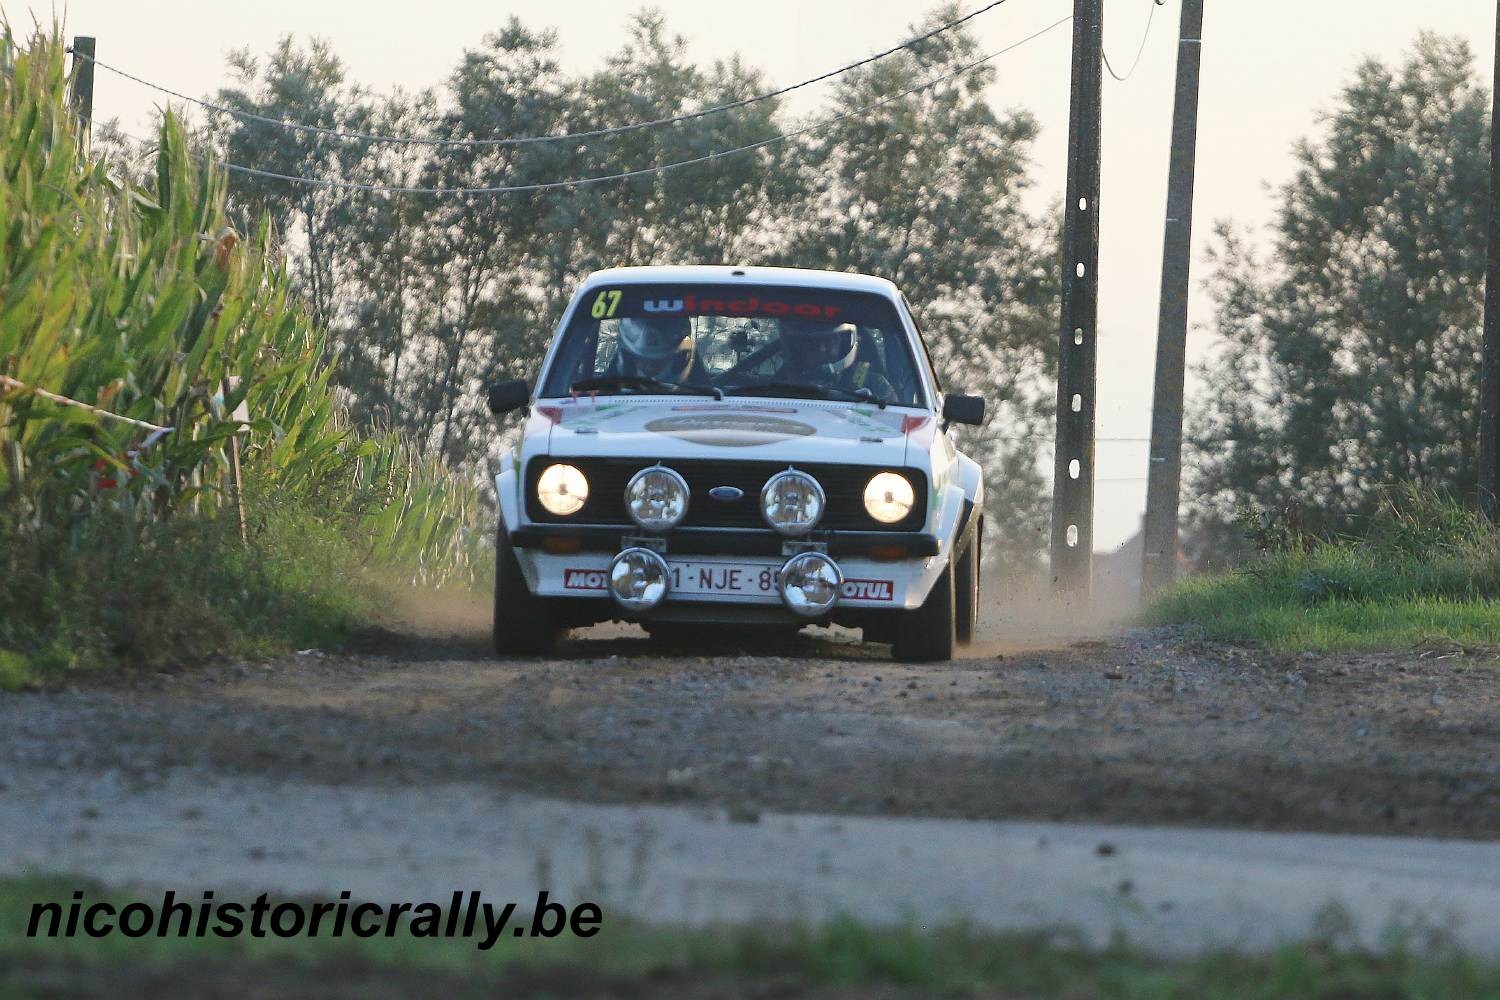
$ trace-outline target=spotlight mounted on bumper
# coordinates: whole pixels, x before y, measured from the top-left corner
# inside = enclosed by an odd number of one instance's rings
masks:
[[[837,564],[824,553],[811,551],[798,554],[787,560],[778,573],[777,586],[784,605],[795,614],[808,618],[816,618],[830,611],[838,601],[843,582],[843,574]]]
[[[625,504],[630,517],[642,529],[649,532],[661,532],[676,527],[686,517],[690,496],[689,488],[682,476],[674,470],[658,464],[641,470],[630,479],[625,492]]]
[[[670,569],[660,554],[647,548],[633,547],[619,552],[612,560],[608,568],[607,583],[610,594],[617,604],[628,611],[639,612],[651,610],[664,600],[670,588]]]
[[[826,497],[821,485],[810,475],[791,467],[769,478],[761,491],[761,506],[764,519],[773,530],[788,538],[797,538],[808,534],[818,523],[824,512]]]

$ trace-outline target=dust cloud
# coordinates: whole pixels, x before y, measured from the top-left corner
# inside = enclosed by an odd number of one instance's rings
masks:
[[[1042,574],[1026,573],[1010,580],[986,566],[979,618],[974,643],[959,650],[960,659],[986,659],[1065,646],[1074,642],[1103,639],[1117,634],[1130,623],[1140,604],[1134,588],[1101,577],[1087,605],[1056,597]],[[488,647],[493,605],[488,591],[432,590],[389,588],[380,626],[384,631],[421,640],[456,640],[475,647]],[[635,639],[644,652],[646,633],[639,626],[614,622],[571,631],[572,645],[590,646]],[[857,642],[858,631],[834,627],[810,629],[804,634],[843,645]]]
[[[959,658],[982,659],[1059,647],[1075,642],[1104,639],[1118,634],[1139,612],[1139,594],[1134,586],[1098,574],[1091,600],[1069,600],[1054,594],[1044,574],[1032,573],[1014,582],[1004,580],[987,565],[981,588],[979,619],[973,644],[959,650]]]
[[[488,590],[443,589],[439,590],[392,587],[383,595],[387,601],[380,620],[381,626],[394,632],[421,638],[443,638],[488,639],[491,630],[492,598]]]

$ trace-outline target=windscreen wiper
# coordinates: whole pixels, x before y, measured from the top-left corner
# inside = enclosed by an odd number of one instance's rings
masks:
[[[853,390],[835,386],[789,382],[768,382],[733,386],[724,391],[729,395],[752,395],[759,394],[779,396],[803,396],[820,399],[873,402],[883,410],[889,402],[866,387]]]
[[[572,383],[569,388],[571,392],[582,392],[613,389],[630,388],[652,390],[673,393],[709,396],[719,399],[723,397],[722,390],[709,386],[697,386],[672,382],[642,375],[615,374],[598,376],[582,379]]]

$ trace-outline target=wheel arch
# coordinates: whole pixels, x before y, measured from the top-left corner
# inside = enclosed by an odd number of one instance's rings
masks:
[[[513,449],[507,449],[501,458],[501,472],[495,477],[496,497],[502,526],[508,532],[520,527],[519,464],[516,453]]]
[[[964,493],[965,499],[978,507],[983,507],[984,492],[983,471],[979,464],[965,454],[957,453],[954,479]]]

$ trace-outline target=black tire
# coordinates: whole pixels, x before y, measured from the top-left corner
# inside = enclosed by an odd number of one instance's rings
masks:
[[[956,644],[955,599],[954,590],[954,566],[951,561],[942,572],[924,604],[917,610],[903,613],[893,645],[893,654],[897,660],[910,662],[952,660]]]
[[[961,645],[969,645],[973,640],[977,624],[980,583],[980,565],[982,554],[983,522],[982,517],[976,528],[975,535],[958,561],[955,582],[955,626],[957,642]]]
[[[502,526],[497,535],[496,575],[494,595],[493,638],[496,655],[505,656],[546,654],[555,650],[558,628],[545,602],[530,592],[506,532]]]
[[[967,646],[974,641],[974,627],[980,616],[980,547],[971,541],[959,559],[953,584],[953,625],[954,637],[961,646]]]

